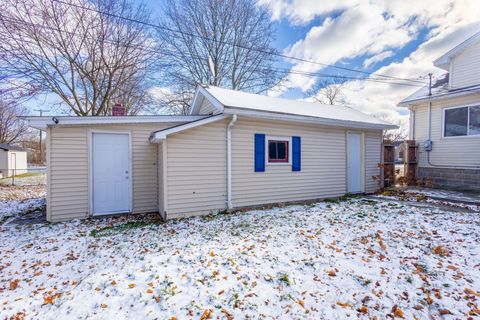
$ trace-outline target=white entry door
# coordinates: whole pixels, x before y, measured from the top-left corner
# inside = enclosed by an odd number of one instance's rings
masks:
[[[349,132],[347,135],[347,165],[348,187],[348,193],[357,193],[362,192],[362,165],[363,161],[362,151],[361,134],[357,133]]]
[[[129,134],[105,133],[92,133],[92,199],[93,203],[92,208],[93,210],[92,215],[100,215],[118,213],[128,213],[131,209],[131,183],[130,160],[130,139]]]

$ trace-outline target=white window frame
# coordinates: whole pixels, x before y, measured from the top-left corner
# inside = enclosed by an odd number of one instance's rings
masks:
[[[292,163],[292,137],[280,136],[268,136],[268,134],[265,138],[265,161],[267,165],[275,165],[273,166],[280,165],[291,165]],[[269,162],[269,141],[288,141],[288,162]]]
[[[474,105],[468,104],[470,105],[463,105],[459,106],[447,107],[442,109],[442,124],[441,129],[442,131],[441,135],[442,139],[453,139],[474,138],[480,138],[480,134],[475,135],[471,135],[469,134],[470,130],[470,108],[473,107],[480,107],[480,103],[479,105],[473,104]],[[468,109],[467,116],[467,135],[459,136],[445,136],[445,119],[446,121],[445,114],[446,110],[457,109],[459,108],[466,108]]]

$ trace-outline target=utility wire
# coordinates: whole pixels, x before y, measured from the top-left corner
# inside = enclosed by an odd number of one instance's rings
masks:
[[[131,22],[145,25],[150,27],[193,37],[195,37],[214,42],[226,44],[231,46],[235,46],[243,49],[255,51],[284,58],[318,65],[326,67],[330,67],[346,71],[355,72],[370,75],[376,74],[376,76],[398,80],[420,83],[426,85],[423,81],[397,77],[388,75],[378,74],[361,70],[349,68],[333,65],[298,57],[290,56],[272,51],[268,51],[235,43],[231,43],[196,34],[175,29],[143,21],[138,20],[107,12],[96,9],[86,7],[81,5],[70,3],[60,0],[52,0],[52,1],[66,5],[94,12],[115,18],[125,20]]]
[[[367,81],[379,83],[384,83],[392,85],[396,85],[418,87],[422,87],[425,85],[412,84],[408,83],[392,82],[396,79],[369,77],[365,78],[349,76],[322,73],[318,72],[303,71],[277,67],[260,67],[261,70],[267,71],[274,70],[288,74],[300,75],[304,76],[324,78],[333,78],[349,80]],[[103,39],[104,42],[123,47],[141,50],[152,53],[173,55],[177,52],[163,49],[162,50],[154,49],[150,47],[130,45],[123,45],[117,42],[106,39]],[[63,32],[71,36],[78,35],[74,32],[68,31],[36,23],[27,22],[7,17],[0,14],[0,17],[6,21],[17,24],[24,24],[59,32]],[[192,58],[203,63],[208,59],[206,58],[192,55]],[[234,61],[223,60],[222,63],[234,65]],[[37,46],[37,43],[30,41],[26,41],[26,42]],[[92,36],[87,38],[95,40]]]

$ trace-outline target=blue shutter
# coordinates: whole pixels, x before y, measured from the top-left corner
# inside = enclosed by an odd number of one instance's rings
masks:
[[[264,172],[265,170],[265,134],[255,134],[254,149],[255,160],[254,161],[255,172]]]
[[[292,139],[292,171],[301,171],[301,138],[297,136],[293,136]]]

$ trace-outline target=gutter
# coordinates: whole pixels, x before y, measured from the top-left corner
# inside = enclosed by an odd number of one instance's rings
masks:
[[[387,123],[371,123],[348,120],[344,120],[311,116],[298,115],[274,111],[253,110],[242,108],[226,106],[224,114],[233,114],[242,115],[272,120],[283,120],[296,122],[309,123],[319,125],[333,126],[345,128],[364,129],[382,130],[397,129],[400,127]]]
[[[237,114],[233,114],[230,123],[228,124],[227,131],[227,206],[228,210],[233,208],[232,201],[232,134],[231,132],[237,120]]]

